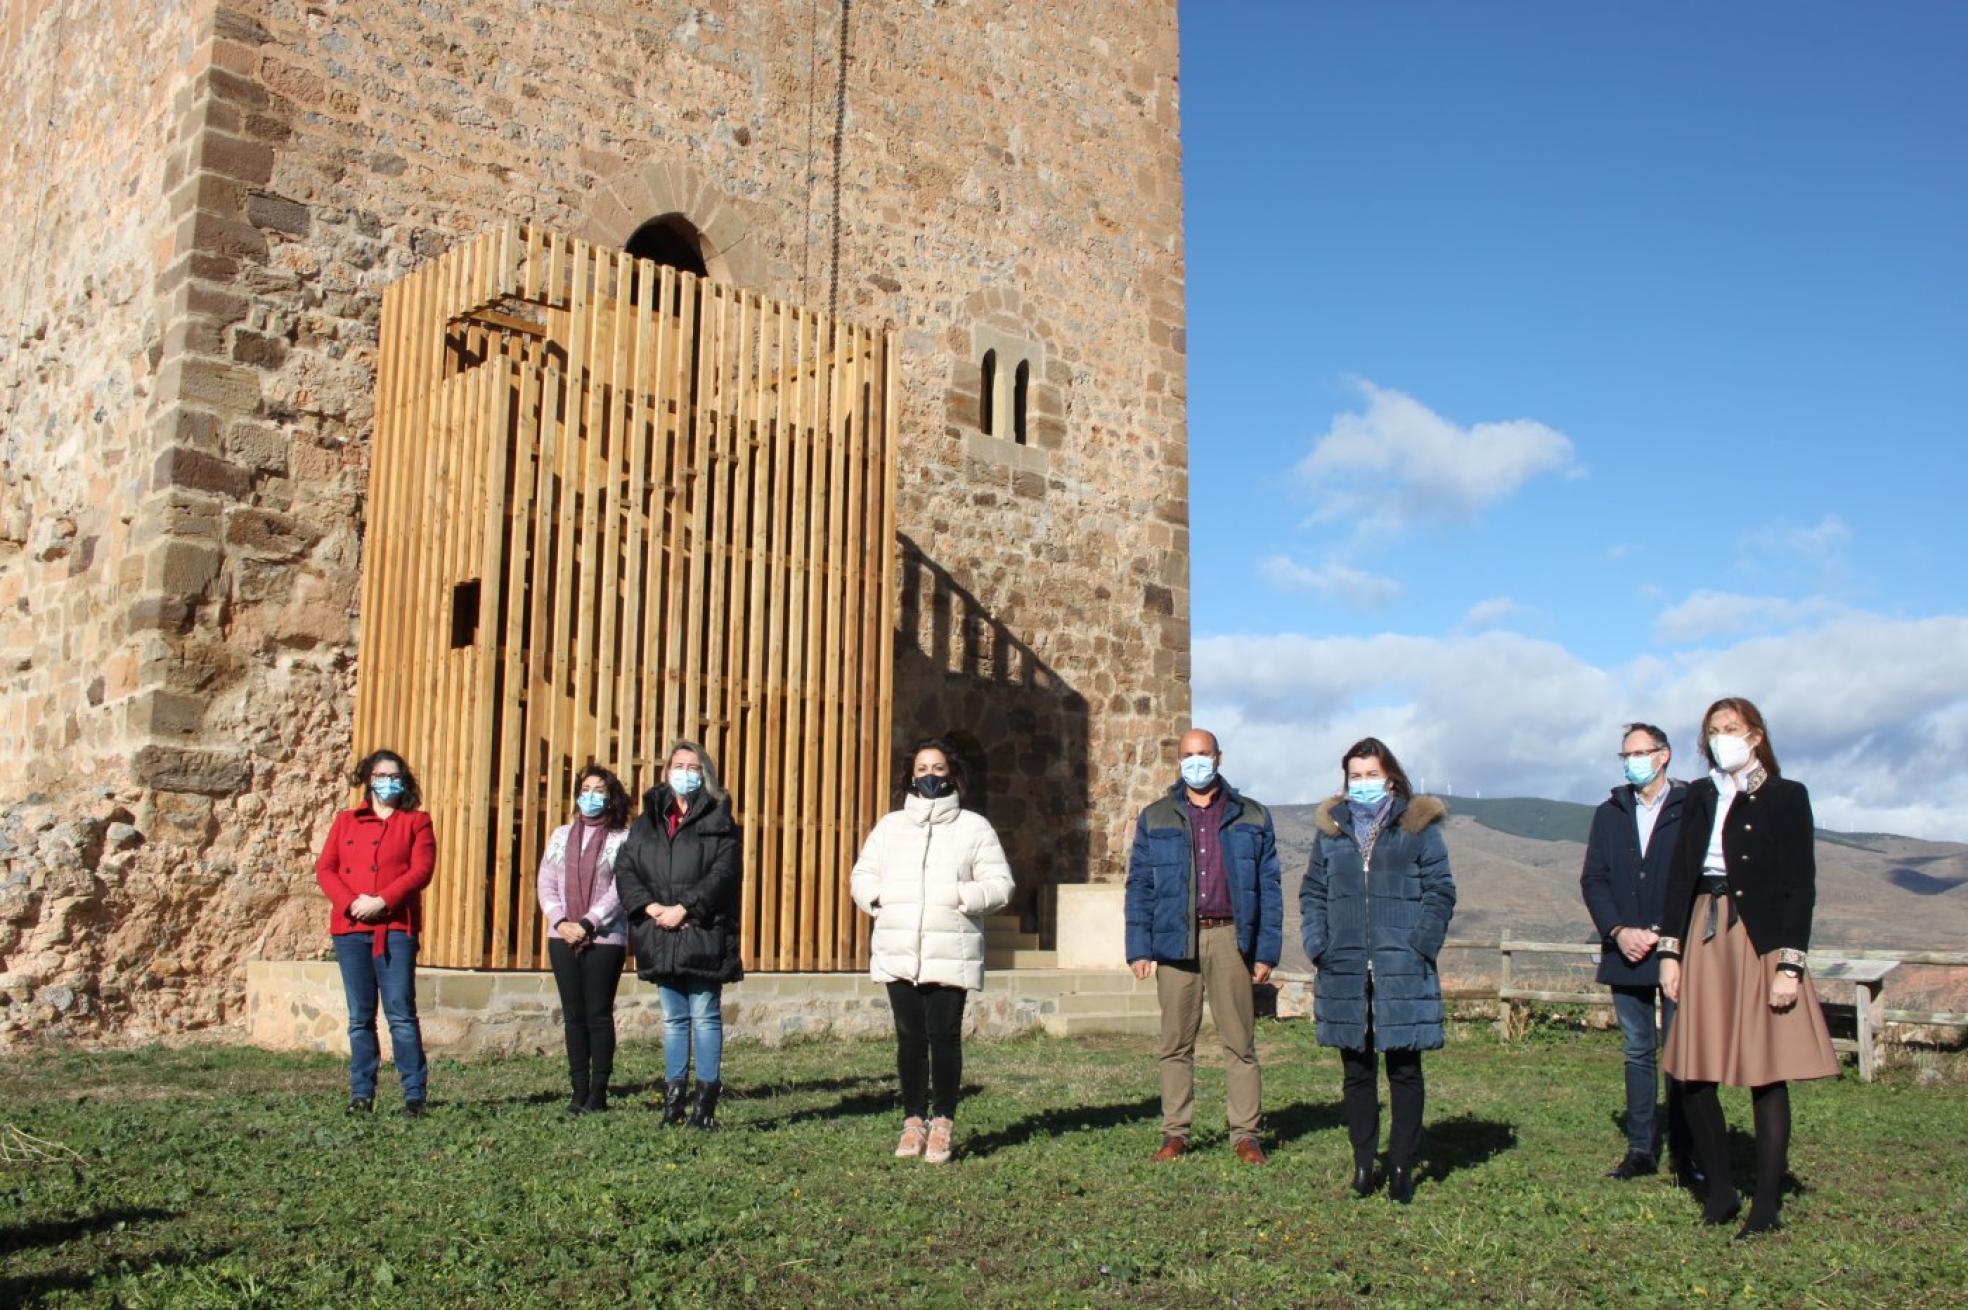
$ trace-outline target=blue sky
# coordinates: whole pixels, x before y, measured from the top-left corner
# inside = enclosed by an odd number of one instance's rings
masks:
[[[1968,590],[1962,583],[1968,311],[1968,96],[1959,91],[1968,7],[1936,3],[1663,5],[1187,2],[1182,13],[1196,711],[1242,741],[1242,781],[1282,802],[1327,794],[1350,736],[1377,730],[1435,787],[1589,799],[1611,783],[1618,722],[1651,716],[1687,746],[1706,700],[1727,690],[1763,701],[1788,772],[1812,785],[1822,823],[1968,840]]]

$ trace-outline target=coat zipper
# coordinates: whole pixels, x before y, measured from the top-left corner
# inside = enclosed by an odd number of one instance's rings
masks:
[[[1370,873],[1372,856],[1380,834],[1380,826],[1376,823],[1369,831],[1368,840],[1362,854],[1363,925],[1365,940],[1367,972],[1371,989],[1373,969],[1371,918],[1371,890]]]
[[[916,936],[916,948],[917,982],[921,982],[924,950],[923,937],[926,917],[927,877],[927,859],[934,832],[933,814],[925,825],[925,840],[919,871],[918,918]]]

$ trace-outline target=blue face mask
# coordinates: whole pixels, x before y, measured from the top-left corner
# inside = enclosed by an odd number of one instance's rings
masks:
[[[403,780],[397,776],[377,776],[371,778],[369,788],[376,801],[388,804],[401,797],[405,789]]]
[[[1370,780],[1356,780],[1348,783],[1347,794],[1350,801],[1368,807],[1377,807],[1387,796],[1387,786],[1385,781],[1380,778]]]
[[[676,796],[688,798],[700,790],[703,780],[701,772],[695,769],[683,768],[672,768],[668,771],[667,780],[670,789]]]
[[[1183,757],[1180,763],[1180,773],[1183,781],[1188,787],[1200,791],[1209,787],[1216,777],[1216,764],[1211,756],[1198,754]]]
[[[605,794],[593,792],[583,792],[576,797],[577,808],[584,817],[591,819],[599,817],[606,808],[607,800]]]
[[[1624,763],[1624,773],[1629,783],[1636,787],[1645,787],[1653,781],[1659,771],[1651,755],[1627,758]]]

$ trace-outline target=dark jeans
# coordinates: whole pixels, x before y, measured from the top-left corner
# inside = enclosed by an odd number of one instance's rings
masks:
[[[577,1094],[585,1095],[592,1089],[605,1090],[611,1076],[616,1037],[613,1009],[627,948],[619,945],[597,945],[578,951],[556,936],[548,940],[550,961],[561,1004],[571,1083]]]
[[[1658,1155],[1656,1106],[1658,1049],[1664,1043],[1675,1012],[1675,1004],[1651,984],[1635,986],[1615,985],[1611,987],[1613,1006],[1624,1039],[1626,1126],[1629,1150],[1653,1158]],[[1679,1081],[1668,1077],[1666,1094],[1668,1147],[1676,1161],[1688,1161],[1688,1139]],[[1655,997],[1659,994],[1660,1024],[1655,1022]]]
[[[1389,1164],[1396,1168],[1412,1168],[1419,1154],[1425,1094],[1420,1051],[1387,1051],[1384,1055],[1392,1114],[1392,1124],[1389,1147]],[[1370,1167],[1377,1151],[1379,1132],[1379,1110],[1375,1051],[1340,1049],[1343,1069],[1343,1105],[1356,1167]]]
[[[961,1024],[967,993],[965,988],[895,981],[887,984],[897,1036],[899,1074],[905,1116],[954,1118],[962,1075]]]
[[[379,995],[391,1035],[391,1050],[405,1102],[422,1101],[426,1097],[427,1069],[416,1006],[415,989],[416,937],[394,929],[387,934],[385,955],[374,958],[372,933],[368,931],[335,935],[332,940],[344,985],[349,1021],[351,1098],[373,1099],[381,1058],[376,1024]]]

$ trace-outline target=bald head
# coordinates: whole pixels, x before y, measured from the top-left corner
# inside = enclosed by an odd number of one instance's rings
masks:
[[[1216,737],[1212,732],[1198,728],[1192,728],[1183,735],[1179,744],[1179,755],[1184,756],[1199,754],[1214,756],[1220,754],[1220,746]]]

